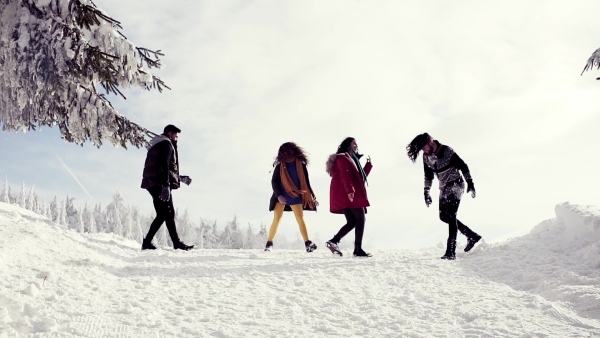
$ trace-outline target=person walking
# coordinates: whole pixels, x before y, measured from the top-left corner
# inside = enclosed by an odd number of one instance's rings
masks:
[[[273,248],[273,243],[283,211],[293,211],[295,217],[305,244],[306,252],[312,252],[318,247],[309,238],[303,215],[304,210],[316,211],[318,204],[310,183],[307,167],[309,161],[304,150],[293,142],[286,142],[279,147],[271,182],[273,193],[270,200],[269,211],[274,211],[274,217],[270,229],[267,242],[265,247],[265,251],[269,251]]]
[[[331,240],[327,241],[326,245],[334,255],[344,256],[338,245],[342,238],[354,229],[355,233],[354,249],[353,254],[354,257],[371,257],[372,255],[364,251],[362,247],[362,241],[364,232],[366,208],[370,206],[367,195],[365,184],[367,184],[367,178],[372,168],[372,164],[369,156],[363,169],[359,159],[364,155],[358,153],[358,146],[356,140],[351,137],[346,137],[338,147],[336,153],[329,156],[326,166],[327,173],[331,176],[330,193],[330,212],[336,214],[344,214],[346,219],[346,223]]]
[[[471,193],[473,199],[477,195],[468,166],[451,147],[440,143],[432,138],[427,132],[415,137],[406,147],[408,157],[414,164],[420,151],[423,150],[423,163],[425,178],[424,197],[427,208],[432,202],[430,191],[435,174],[439,181],[439,216],[441,221],[448,224],[449,230],[446,252],[440,259],[452,260],[456,258],[455,254],[456,246],[457,230],[467,237],[467,244],[463,251],[469,252],[482,237],[457,219],[457,213],[464,190],[466,179],[467,185],[467,193]]]
[[[149,230],[142,243],[142,250],[153,250],[157,248],[152,243],[153,238],[164,222],[165,223],[172,242],[175,249],[189,250],[195,246],[184,244],[180,239],[177,232],[175,221],[175,213],[172,196],[172,190],[180,188],[180,181],[187,185],[191,184],[192,179],[188,176],[179,176],[179,158],[177,148],[178,137],[181,130],[173,125],[167,125],[164,129],[163,134],[156,137],[150,141],[144,167],[141,188],[147,189],[152,197],[156,216],[150,226]]]

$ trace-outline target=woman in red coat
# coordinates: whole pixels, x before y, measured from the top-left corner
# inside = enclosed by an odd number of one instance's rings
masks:
[[[364,170],[360,163],[360,158],[364,155],[358,154],[358,147],[354,138],[348,136],[339,146],[336,154],[331,155],[327,161],[326,170],[331,175],[330,196],[330,212],[338,214],[344,214],[347,222],[332,239],[326,242],[327,247],[335,254],[343,256],[338,246],[341,239],[353,229],[355,230],[355,242],[353,257],[371,257],[371,253],[366,253],[362,248],[362,239],[364,231],[366,208],[370,205],[367,196],[365,185],[367,182],[367,177],[372,168],[370,157],[368,157]]]

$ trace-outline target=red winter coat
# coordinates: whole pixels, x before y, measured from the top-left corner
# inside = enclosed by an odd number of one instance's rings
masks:
[[[342,154],[334,154],[330,156],[327,165],[327,172],[331,175],[330,196],[330,213],[342,214],[344,208],[362,208],[370,206],[367,196],[366,188],[359,171],[354,162],[347,153]],[[368,177],[373,165],[368,161],[364,168],[365,173]],[[354,198],[351,203],[348,197],[348,194],[354,192]]]

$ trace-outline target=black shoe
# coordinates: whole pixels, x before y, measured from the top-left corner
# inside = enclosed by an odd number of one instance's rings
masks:
[[[271,241],[267,241],[264,251],[271,251],[271,250],[273,246],[273,242]]]
[[[143,241],[142,245],[141,250],[156,250],[157,248],[157,247],[153,245],[151,241],[150,242],[144,241]]]
[[[453,255],[447,254],[449,255],[445,255],[439,258],[446,260],[454,260],[456,259],[455,255]]]
[[[355,251],[353,253],[353,257],[372,257],[372,254],[366,252],[362,249],[355,249]]]
[[[332,253],[332,254],[337,255],[341,257],[343,256],[343,254],[340,250],[337,244],[337,243],[334,242],[330,240],[331,241],[327,241],[326,244],[327,248],[329,248]]]
[[[312,252],[317,249],[317,246],[311,241],[309,240],[305,242],[306,251],[308,252]]]
[[[468,241],[466,246],[464,249],[465,252],[469,252],[482,237],[478,235],[475,236],[477,237],[468,238]]]
[[[182,242],[180,242],[174,245],[174,249],[178,249],[188,251],[194,248],[194,245],[187,245]]]
[[[455,254],[456,244],[456,239],[448,239],[447,242],[447,248],[445,254],[441,257],[439,258],[446,260],[455,260],[456,258]]]

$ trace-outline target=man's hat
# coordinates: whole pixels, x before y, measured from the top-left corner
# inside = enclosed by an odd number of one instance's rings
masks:
[[[169,124],[164,129],[163,133],[171,132],[175,132],[180,133],[181,131],[180,129],[173,125]]]

